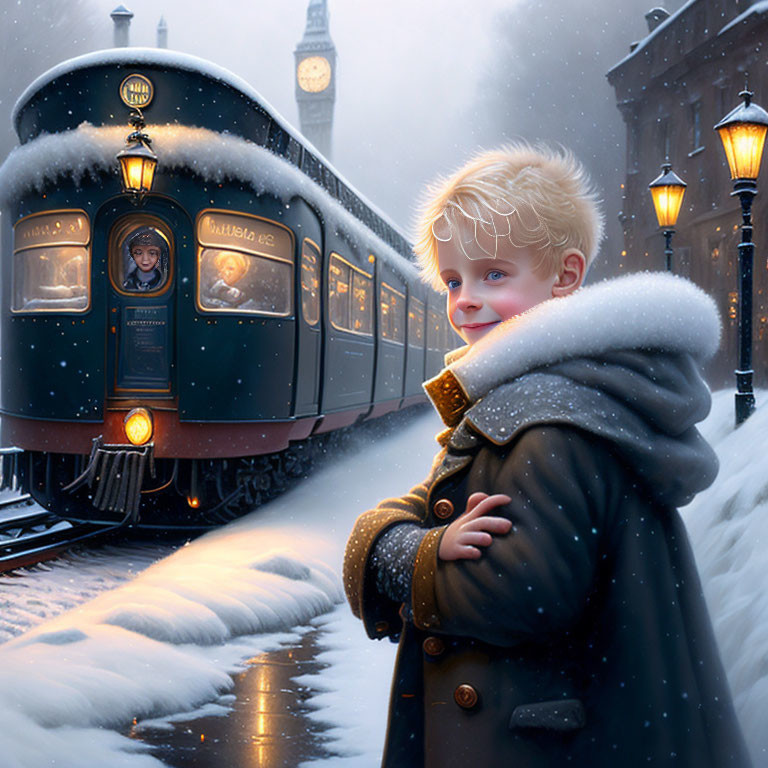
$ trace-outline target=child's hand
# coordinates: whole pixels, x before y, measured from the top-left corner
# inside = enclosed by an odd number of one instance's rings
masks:
[[[492,534],[505,534],[512,528],[512,522],[505,518],[486,515],[494,508],[509,503],[512,498],[502,494],[489,495],[481,492],[475,492],[468,498],[465,512],[449,525],[442,537],[438,553],[441,560],[479,559],[482,553],[478,547],[487,547],[493,542]]]

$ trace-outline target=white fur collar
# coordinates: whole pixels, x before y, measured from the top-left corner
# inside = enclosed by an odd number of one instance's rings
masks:
[[[550,299],[500,325],[471,347],[462,347],[446,356],[447,369],[459,383],[470,402],[474,402],[499,385],[531,369],[570,358],[597,355],[616,349],[660,349],[672,352],[687,352],[700,361],[710,358],[718,349],[721,331],[720,317],[714,300],[696,285],[685,278],[662,272],[642,272],[607,280],[583,287],[567,297]]]

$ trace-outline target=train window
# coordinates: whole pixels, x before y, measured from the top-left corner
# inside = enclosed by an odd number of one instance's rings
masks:
[[[431,307],[429,307],[427,313],[428,320],[427,327],[427,349],[437,351],[441,350],[442,346],[441,318],[440,314]]]
[[[286,316],[291,314],[292,267],[290,263],[230,250],[206,248],[199,252],[199,303],[201,310],[251,312],[274,316]]]
[[[293,313],[293,235],[287,227],[252,215],[209,210],[201,214],[197,222],[198,259],[197,304],[202,311],[251,313],[273,316],[287,316]]]
[[[344,260],[338,254],[332,253],[329,262],[329,317],[334,327],[340,330],[366,335],[373,335],[373,304],[372,277]]]
[[[373,301],[372,278],[353,269],[352,276],[352,300],[350,310],[351,329],[356,332],[371,335],[373,331]]]
[[[305,238],[303,242],[301,262],[302,312],[305,321],[310,325],[314,325],[319,321],[320,299],[319,289],[320,277],[320,252],[318,246],[312,241]]]
[[[411,297],[409,304],[408,321],[408,344],[412,346],[423,346],[424,336],[424,328],[425,312],[424,303],[418,299]]]
[[[446,316],[441,316],[442,335],[441,337],[442,349],[449,350],[456,348],[458,345],[458,340]]]
[[[403,344],[405,337],[405,295],[382,281],[380,292],[380,325],[382,338]]]
[[[162,290],[169,278],[170,256],[170,244],[167,235],[156,227],[145,225],[131,227],[125,232],[118,243],[119,257],[116,261],[116,282],[125,291],[131,293],[149,293]]]
[[[85,211],[65,211],[54,211],[30,215],[18,221],[14,226],[12,312],[84,312],[90,307],[90,223]]]
[[[157,218],[143,213],[138,213],[124,217],[112,228],[109,238],[109,274],[113,287],[119,292],[125,294],[139,294],[155,296],[168,290],[171,283],[173,251],[171,231],[166,224]]]

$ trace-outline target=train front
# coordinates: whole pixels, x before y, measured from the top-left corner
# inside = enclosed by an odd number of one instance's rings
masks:
[[[2,207],[2,445],[17,447],[2,456],[6,484],[12,475],[41,504],[67,518],[109,523],[140,522],[161,527],[195,524],[200,510],[220,510],[243,473],[257,474],[253,458],[284,449],[307,425],[297,424],[294,388],[296,220],[303,213],[266,188],[257,194],[252,183],[228,183],[219,166],[236,141],[229,132],[265,141],[271,118],[255,102],[204,61],[156,50],[124,49],[91,54],[59,65],[30,86],[17,104],[13,119],[21,143],[0,171]],[[159,169],[149,185],[150,164],[142,161],[121,181],[117,156],[125,148],[159,156]],[[258,167],[249,157],[242,157],[242,166]]]

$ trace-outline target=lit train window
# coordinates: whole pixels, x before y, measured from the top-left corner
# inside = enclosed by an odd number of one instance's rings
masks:
[[[30,215],[20,220],[14,225],[13,248],[13,271],[12,312],[85,312],[90,306],[90,225],[86,212],[77,210],[64,211],[54,211]]]
[[[329,316],[332,324],[337,329],[364,335],[373,335],[373,284],[372,277],[343,259],[338,254],[332,253],[329,262]]]
[[[412,346],[423,346],[424,336],[425,306],[423,302],[415,298],[411,298],[409,303],[408,322],[408,343]]]
[[[382,281],[380,293],[380,325],[382,338],[391,340],[403,345],[405,337],[405,295]]]
[[[441,325],[441,316],[433,308],[429,307],[428,312],[427,337],[427,349],[437,351],[441,350],[443,341],[443,335]]]
[[[158,218],[145,213],[135,213],[121,218],[110,231],[108,248],[109,258],[109,276],[115,290],[120,293],[129,295],[138,294],[154,297],[167,291],[171,285],[173,269],[173,238],[170,228]]]
[[[350,326],[355,332],[372,335],[373,331],[373,302],[372,279],[365,275],[353,269],[352,276],[352,300],[350,308]]]
[[[199,304],[203,310],[249,312],[274,316],[286,316],[292,313],[291,291],[292,281],[292,267],[289,263],[229,250],[205,248],[199,254]]]
[[[170,257],[171,249],[168,236],[156,227],[142,224],[135,226],[131,225],[118,239],[117,248],[119,252],[113,260],[113,268],[116,285],[129,293],[150,293],[161,292],[168,282],[170,271]]]
[[[319,321],[320,303],[319,285],[320,281],[320,251],[316,244],[310,240],[305,238],[303,242],[301,261],[302,313],[305,321],[310,325],[314,325]]]
[[[287,227],[252,215],[225,211],[208,210],[201,213],[197,221],[198,258],[197,303],[201,311],[251,313],[273,316],[287,316],[293,313],[293,235]]]

